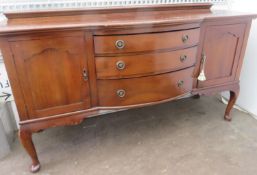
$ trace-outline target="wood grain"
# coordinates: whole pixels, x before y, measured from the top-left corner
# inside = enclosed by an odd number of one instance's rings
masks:
[[[19,75],[20,84],[24,95],[25,102],[27,105],[30,118],[40,117],[85,109],[90,108],[90,98],[88,81],[83,79],[83,69],[87,70],[87,63],[85,58],[83,44],[84,46],[84,41],[83,37],[64,37],[62,38],[44,38],[33,40],[12,42],[11,44],[16,64],[16,69]]]
[[[34,144],[32,140],[32,134],[51,127],[79,124],[86,118],[107,113],[133,108],[153,105],[194,95],[208,95],[230,90],[231,96],[225,112],[225,120],[231,120],[231,111],[239,92],[239,78],[252,19],[257,17],[257,14],[239,13],[235,12],[210,10],[211,4],[193,4],[189,5],[165,6],[155,6],[128,8],[77,10],[34,12],[7,14],[9,18],[7,25],[0,27],[0,47],[3,53],[4,59],[20,117],[20,136],[21,142],[32,161],[31,172],[39,171],[40,165]],[[201,70],[201,56],[204,52],[208,58],[204,70],[207,78],[206,82],[198,82],[197,78]],[[124,40],[125,48],[119,49],[115,46],[116,40]],[[125,65],[124,69],[117,69],[116,65],[118,61],[123,61]],[[181,62],[180,55],[187,55],[187,59]],[[184,35],[188,35],[188,41],[182,41]]]
[[[234,25],[214,26],[207,26],[206,30],[205,39],[202,50],[202,54],[205,54],[207,59],[205,65],[205,73],[207,80],[203,82],[199,81],[198,87],[204,87],[234,81],[236,74],[242,46],[245,32],[246,28],[246,24],[232,24]]]
[[[99,55],[100,54],[110,54],[125,53],[129,53],[149,51],[155,51],[159,50],[184,48],[196,45],[198,43],[199,39],[200,30],[199,28],[197,29],[185,30],[173,32],[153,33],[146,34],[124,35],[99,36],[95,36],[94,38],[95,48],[95,53]],[[124,41],[125,46],[121,49],[117,49],[115,43],[120,40]],[[183,41],[182,37],[186,35],[189,37],[187,42],[183,42]]]
[[[193,48],[184,49],[171,52],[157,52],[137,55],[133,54],[124,56],[108,57],[96,57],[96,73],[98,79],[112,79],[123,78],[143,76],[147,75],[151,75],[168,72],[179,70],[185,68],[192,66],[196,63],[196,57],[197,47],[191,47]],[[125,68],[121,70],[117,67],[117,63],[124,62]]]
[[[38,159],[37,153],[33,142],[32,139],[32,132],[31,132],[27,130],[23,127],[21,127],[19,133],[19,137],[22,144],[25,149],[30,156],[32,160],[32,165],[30,167],[30,171],[33,173],[38,172],[40,169],[40,163]]]
[[[99,103],[100,106],[121,106],[128,105],[145,103],[163,100],[166,99],[182,95],[192,90],[192,76],[193,68],[189,68],[184,70],[173,73],[164,74],[137,78],[116,80],[98,80],[97,82]],[[117,90],[124,90],[126,94],[122,98],[117,95]],[[182,80],[184,84],[180,87],[177,84]]]

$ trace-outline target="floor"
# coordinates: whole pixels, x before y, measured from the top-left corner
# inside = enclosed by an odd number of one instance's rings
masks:
[[[154,106],[125,111],[93,118],[84,121],[81,125],[75,126],[50,129],[34,135],[34,141],[37,148],[42,167],[38,175],[151,175],[167,174],[178,175],[257,175],[257,121],[250,116],[237,110],[233,110],[233,121],[230,123],[223,120],[223,114],[226,106],[220,102],[217,97],[201,97],[201,99],[194,99],[190,98]],[[28,167],[30,160],[17,140],[14,145],[12,153],[0,161],[0,175],[24,175],[29,174]]]

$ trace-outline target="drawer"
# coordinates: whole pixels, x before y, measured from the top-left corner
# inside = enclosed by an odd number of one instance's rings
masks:
[[[195,64],[196,58],[197,47],[192,47],[192,48],[169,52],[153,53],[137,55],[133,55],[113,57],[96,57],[96,70],[98,79],[119,78],[124,78],[143,75],[156,74],[168,72],[177,70],[189,67]]]
[[[141,104],[160,101],[174,97],[179,96],[191,91],[193,82],[192,76],[193,68],[194,67],[172,73],[160,74],[161,75],[150,76],[138,78],[125,79],[115,80],[98,80],[97,82],[99,102],[99,106],[123,106]]]
[[[169,49],[184,48],[192,46],[197,44],[199,40],[200,29],[199,28],[195,29],[185,30],[180,31],[170,32],[155,33],[141,34],[122,35],[102,36],[95,36],[94,40],[95,54],[105,54],[126,53],[141,52],[148,51],[152,51],[164,49]]]

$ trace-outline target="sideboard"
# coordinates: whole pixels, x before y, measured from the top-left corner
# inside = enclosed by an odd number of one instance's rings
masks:
[[[30,172],[37,172],[40,168],[39,160],[32,139],[32,134],[48,128],[66,125],[73,125],[81,123],[85,118],[126,109],[162,103],[177,99],[208,94],[212,94],[224,91],[230,91],[230,98],[224,115],[226,120],[231,121],[230,113],[239,93],[239,79],[252,19],[257,17],[255,14],[249,14],[220,10],[211,10],[211,4],[202,3],[200,4],[160,5],[129,7],[117,7],[102,9],[55,10],[34,12],[12,13],[5,13],[9,23],[0,27],[0,45],[20,117],[20,127],[19,134],[21,142],[32,160]]]

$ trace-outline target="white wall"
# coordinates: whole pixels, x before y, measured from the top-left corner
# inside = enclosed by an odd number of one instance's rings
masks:
[[[3,60],[2,54],[0,50],[0,84],[1,82],[0,91],[0,105],[1,107],[2,103],[10,103],[11,107],[13,111],[14,116],[18,127],[19,117],[15,102],[14,101],[10,85],[9,81],[5,67]],[[4,92],[12,95],[6,100],[4,94],[5,96]]]
[[[253,21],[253,23],[250,34],[249,40],[246,51],[244,63],[242,69],[240,80],[240,84],[241,88],[239,97],[237,101],[237,105],[252,114],[256,116],[257,116],[257,19]],[[252,12],[257,14],[257,1],[251,0],[233,0],[233,1],[229,7],[231,10],[248,12]],[[228,97],[228,94],[223,93],[224,97]]]

